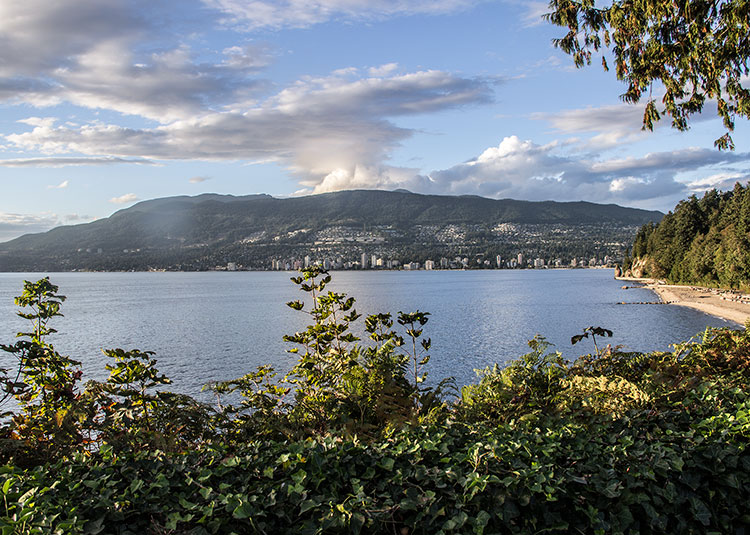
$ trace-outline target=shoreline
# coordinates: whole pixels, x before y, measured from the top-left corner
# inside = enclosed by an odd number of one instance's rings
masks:
[[[616,277],[616,280],[642,284],[644,288],[653,291],[663,303],[691,308],[713,316],[737,323],[743,326],[750,318],[750,300],[736,292],[704,287],[667,284],[663,281],[648,278]]]

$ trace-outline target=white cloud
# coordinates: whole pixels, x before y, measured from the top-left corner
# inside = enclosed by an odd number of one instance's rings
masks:
[[[350,168],[337,168],[329,173],[319,181],[300,181],[311,188],[303,191],[314,193],[319,193],[349,189],[383,189],[388,190],[403,188],[413,191],[423,191],[429,187],[427,178],[418,174],[417,170],[413,169],[384,166],[372,166],[356,165]]]
[[[549,2],[545,1],[531,0],[505,0],[506,3],[521,6],[523,10],[522,20],[524,25],[527,27],[537,26],[544,23],[543,15],[550,12]]]
[[[50,189],[63,189],[67,188],[69,184],[69,180],[64,180],[64,181],[57,185],[48,185],[47,188]]]
[[[251,44],[243,46],[236,45],[231,47],[226,48],[222,51],[225,57],[222,65],[235,69],[246,71],[256,71],[268,66],[271,61],[273,54],[271,48],[267,46]]]
[[[600,149],[612,147],[625,142],[631,142],[640,139],[646,135],[642,130],[643,106],[635,105],[620,104],[600,107],[591,107],[582,109],[566,110],[555,113],[538,113],[532,114],[531,119],[547,121],[558,131],[568,134],[574,133],[578,134],[583,133],[594,134],[584,142],[587,147]]]
[[[45,123],[27,132],[7,135],[5,139],[17,149],[39,151],[52,155],[70,153],[117,158],[235,160],[277,162],[288,167],[302,179],[316,185],[333,172],[342,169],[353,175],[356,166],[371,168],[379,166],[393,147],[412,134],[410,130],[397,126],[386,118],[431,112],[485,102],[491,98],[491,85],[483,80],[460,78],[441,71],[422,71],[388,77],[368,78],[341,75],[301,80],[266,101],[250,109],[200,115],[153,128],[138,130],[120,126],[95,123],[75,127]]]
[[[717,166],[732,164],[748,165],[750,153],[728,153],[705,149],[689,149],[649,154],[638,158],[616,159],[594,159],[564,153],[560,143],[541,145],[511,136],[504,138],[498,146],[489,148],[473,160],[430,174],[430,192],[460,194],[474,194],[496,198],[572,201],[581,199],[595,202],[648,206],[673,203],[690,191],[704,191],[712,186],[706,183],[701,190],[699,182],[686,179],[686,173],[714,174]]]
[[[25,124],[35,127],[51,127],[59,120],[54,117],[43,117],[45,118],[38,117],[28,117],[17,121],[18,123]]]
[[[732,189],[737,182],[746,183],[750,180],[750,170],[741,173],[735,172],[722,172],[699,178],[687,182],[687,186],[691,193],[696,194],[701,194],[709,189],[728,190]]]
[[[443,14],[469,8],[480,0],[203,0],[206,5],[219,10],[226,14],[228,22],[249,30],[266,27],[271,28],[302,28],[332,20],[379,20],[392,17],[422,14]]]
[[[204,182],[211,179],[211,177],[203,176],[196,176],[189,179],[189,183],[194,184],[196,184]]]
[[[378,77],[387,76],[391,74],[398,69],[398,63],[389,63],[376,67],[372,67],[368,70],[368,74],[373,77]]]
[[[87,221],[92,219],[91,217],[86,215],[72,214],[67,214],[62,218],[66,223],[79,222]]]
[[[131,203],[139,200],[137,196],[133,193],[129,193],[118,197],[114,197],[109,199],[110,203],[118,204],[122,204]]]

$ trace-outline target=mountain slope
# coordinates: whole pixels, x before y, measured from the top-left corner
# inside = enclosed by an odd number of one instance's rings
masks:
[[[537,225],[636,227],[648,222],[660,220],[663,214],[613,205],[601,205],[585,202],[533,202],[510,200],[496,200],[473,196],[458,197],[416,194],[404,191],[353,190],[311,196],[281,199],[265,195],[236,196],[209,194],[192,197],[182,196],[145,201],[115,213],[108,218],[81,225],[59,227],[42,234],[26,235],[0,245],[0,269],[21,269],[11,258],[34,257],[43,264],[48,260],[71,260],[71,254],[102,250],[101,254],[110,256],[132,250],[151,254],[151,260],[168,251],[201,249],[210,256],[217,250],[241,243],[270,246],[315,241],[315,233],[333,228],[356,229],[379,229],[385,242],[393,241],[395,235],[403,245],[413,240],[415,228],[443,229],[447,227],[489,232],[500,224]],[[95,268],[83,262],[80,268]]]

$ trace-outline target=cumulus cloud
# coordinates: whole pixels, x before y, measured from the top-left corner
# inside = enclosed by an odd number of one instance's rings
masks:
[[[709,173],[718,166],[736,164],[748,165],[750,153],[728,153],[696,148],[649,154],[642,157],[621,159],[587,159],[580,156],[566,154],[557,143],[541,145],[511,136],[504,138],[498,146],[489,148],[477,157],[467,162],[430,174],[429,191],[454,194],[476,194],[496,198],[510,197],[531,200],[589,201],[643,206],[667,199],[676,200],[691,191],[699,191],[699,183],[682,178],[684,173],[702,171]],[[713,186],[706,184],[702,191]]]
[[[125,204],[134,202],[140,199],[133,193],[129,193],[118,197],[114,197],[109,199],[109,203],[120,204]]]
[[[249,2],[245,0],[203,0],[206,5],[226,13],[227,21],[248,30],[260,28],[301,28],[335,19],[342,20],[379,20],[390,17],[423,14],[443,14],[468,8],[478,3],[478,0],[254,0]]]
[[[274,51],[262,44],[246,41],[212,51],[191,49],[191,39],[176,33],[174,20],[180,13],[153,15],[161,7],[146,0],[71,0],[50,3],[44,0],[23,1],[0,4],[0,43],[5,55],[0,67],[0,102],[42,105],[69,103],[86,108],[138,116],[152,121],[118,121],[107,113],[108,120],[88,120],[79,115],[75,125],[53,117],[29,117],[20,121],[27,128],[5,135],[6,149],[40,153],[45,156],[0,160],[0,167],[51,167],[129,163],[151,164],[158,160],[192,159],[274,162],[286,167],[307,187],[316,190],[342,186],[348,181],[364,185],[368,176],[373,184],[390,184],[405,180],[412,170],[399,170],[383,165],[391,151],[414,132],[392,119],[490,102],[495,81],[463,77],[435,70],[402,73],[395,62],[364,69],[346,68],[321,77],[305,77],[272,93],[258,74],[271,61]],[[282,1],[204,0],[204,5],[249,28],[306,26],[331,19],[372,20],[386,17],[451,12],[469,7],[482,0],[346,0]],[[210,22],[211,10],[203,10]]]
[[[262,82],[248,78],[248,71],[256,68],[244,52],[230,53],[228,62],[214,65],[204,65],[197,63],[190,49],[186,45],[152,54],[145,58],[136,58],[122,42],[106,41],[98,44],[79,56],[76,65],[56,77],[62,86],[56,91],[59,97],[80,106],[113,110],[127,114],[143,116],[163,123],[208,112],[233,101],[236,93],[246,94],[255,86],[261,86]]]
[[[398,63],[389,63],[376,67],[372,67],[368,69],[368,74],[373,77],[387,76],[391,74],[398,69]]]
[[[743,172],[721,172],[689,181],[686,185],[692,194],[701,194],[709,189],[728,190],[732,189],[737,182],[746,183],[750,180],[750,170]]]

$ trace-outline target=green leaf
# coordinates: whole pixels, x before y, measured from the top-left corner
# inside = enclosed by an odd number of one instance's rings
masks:
[[[242,502],[233,510],[232,516],[237,519],[245,519],[250,518],[254,511],[252,510],[254,509],[250,503],[246,502]]]
[[[379,465],[383,468],[388,471],[392,471],[394,467],[395,461],[394,459],[388,457],[384,457],[386,458],[381,459]]]

